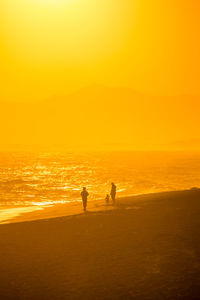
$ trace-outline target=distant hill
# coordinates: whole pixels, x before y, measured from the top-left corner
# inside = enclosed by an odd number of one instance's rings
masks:
[[[150,96],[140,94],[130,89],[105,87],[97,85],[82,89],[70,95],[64,96],[55,96],[42,102],[32,103],[10,103],[2,101],[0,103],[1,107],[0,114],[1,138],[0,145],[24,144],[31,145],[52,145],[81,146],[91,148],[109,148],[154,149],[182,148],[176,145],[174,141],[184,141],[200,138],[199,128],[200,100],[200,96]]]

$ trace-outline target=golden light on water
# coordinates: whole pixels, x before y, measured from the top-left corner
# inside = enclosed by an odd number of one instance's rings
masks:
[[[135,297],[139,299],[175,299],[181,296],[185,299],[195,299],[199,293],[200,263],[199,225],[200,131],[200,17],[200,1],[163,0],[0,0],[0,126],[1,130],[0,147],[0,299],[96,299],[127,299]],[[5,226],[6,223],[20,223]]]
[[[21,215],[22,214],[26,213],[30,213],[42,210],[44,208],[41,206],[37,206],[33,205],[35,206],[23,207],[19,207],[13,208],[15,207],[9,208],[4,208],[6,209],[1,208],[0,213],[0,224],[4,224],[9,223],[9,220],[17,217]]]

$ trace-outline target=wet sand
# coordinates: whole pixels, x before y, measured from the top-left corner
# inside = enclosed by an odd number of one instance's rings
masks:
[[[119,199],[114,210],[110,210],[98,212],[89,212],[81,215],[55,218],[28,222],[0,225],[0,299],[29,299],[145,299],[200,299],[200,190],[194,190],[190,191],[174,192],[146,195]]]
[[[13,207],[9,209],[5,208],[6,209],[0,209],[0,224],[14,223],[31,221],[48,219],[60,217],[73,216],[84,214],[83,206],[81,201],[71,201],[71,202],[60,204],[43,205],[22,207]],[[105,200],[99,199],[98,200],[88,201],[88,212],[94,212],[112,210],[116,208],[111,204],[106,206]]]

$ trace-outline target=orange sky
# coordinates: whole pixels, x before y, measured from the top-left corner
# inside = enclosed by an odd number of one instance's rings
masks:
[[[0,94],[2,105],[0,125],[3,130],[0,145],[46,145],[63,144],[67,146],[86,145],[90,148],[115,148],[148,149],[193,148],[200,148],[200,135],[197,129],[199,125],[198,117],[200,108],[200,87],[199,82],[200,74],[200,40],[199,1],[173,0],[163,1],[151,0],[96,0],[0,0],[0,45],[1,85]],[[53,101],[54,111],[49,111]],[[190,95],[182,98],[178,95]],[[176,97],[168,98],[169,94]]]

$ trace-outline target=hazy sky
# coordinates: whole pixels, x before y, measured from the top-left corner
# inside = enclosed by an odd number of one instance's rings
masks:
[[[200,4],[199,0],[169,0],[165,1],[149,0],[50,0],[0,0],[0,18],[1,50],[0,57],[2,82],[1,95],[2,99],[10,99],[14,100],[46,98],[50,95],[65,94],[82,86],[97,83],[116,86],[127,86],[144,93],[169,94],[200,94],[199,75],[200,71],[200,23],[199,18]]]
[[[198,0],[169,0],[163,1],[151,0],[20,0],[0,0],[0,48],[1,82],[0,97],[4,104],[9,101],[29,103],[33,103],[53,97],[56,102],[56,96],[67,95],[86,87],[99,85],[112,87],[116,90],[108,100],[112,123],[113,119],[111,106],[115,104],[115,96],[118,88],[124,87],[145,95],[200,95],[200,86],[199,82],[200,74],[200,23],[199,18],[200,4]],[[157,128],[162,121],[155,116],[155,107],[150,105],[149,114],[153,115],[151,125],[155,140],[161,140],[161,134],[155,135]],[[171,133],[166,133],[166,139],[167,143],[179,140],[183,140],[187,122],[183,121],[182,131],[177,131],[175,136],[171,137]],[[22,128],[17,131],[21,133],[18,138],[19,144],[30,140],[26,131]],[[194,133],[197,123],[192,123],[192,134],[185,133],[185,139],[199,139],[198,133]],[[128,112],[135,109],[138,99],[134,98],[130,99],[129,95],[129,107]],[[88,95],[76,94],[77,108],[81,100]],[[139,121],[143,124],[143,132],[148,125],[142,115]],[[10,131],[12,133],[12,125],[16,130],[16,124],[8,118]],[[28,112],[23,107],[21,111],[21,120],[25,122],[24,114]],[[71,103],[67,97],[64,104],[70,111]],[[179,109],[180,102],[174,98],[174,109]],[[133,121],[129,125],[128,129],[140,126]],[[38,144],[42,139],[40,133],[35,134],[35,144],[38,136]],[[92,114],[96,112],[86,105],[84,109]],[[98,107],[102,99],[94,97],[94,101]],[[195,111],[200,109],[199,99],[195,103]],[[184,104],[185,113],[190,104],[187,100]],[[69,144],[74,138],[74,133],[68,136]],[[102,143],[104,142],[103,135],[105,128],[102,124]],[[18,141],[7,138],[5,143]],[[50,117],[44,115],[44,123]],[[122,130],[127,131],[127,127],[122,125]],[[167,125],[171,128],[169,116]],[[123,100],[119,100],[123,108]],[[77,123],[77,131],[81,124]],[[68,125],[63,126],[65,132]],[[151,104],[152,98],[147,99]],[[56,127],[56,132],[61,128]],[[48,131],[48,136],[52,135]],[[75,114],[71,117],[76,118]]]

